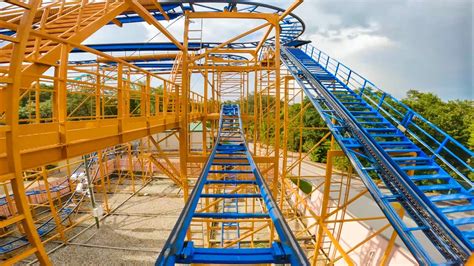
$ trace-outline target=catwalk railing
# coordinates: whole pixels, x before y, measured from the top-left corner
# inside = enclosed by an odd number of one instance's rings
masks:
[[[471,213],[474,209],[473,183],[468,176],[474,172],[469,162],[473,157],[473,153],[440,129],[387,93],[380,90],[373,84],[352,70],[311,46],[306,46],[301,49],[286,47],[282,49],[282,59],[329,127],[338,143],[348,157],[372,195],[407,247],[421,264],[450,263],[460,264],[467,260],[474,248],[473,242],[474,234],[472,228],[474,218]],[[398,217],[394,203],[399,203],[405,210],[408,216],[404,218]]]
[[[268,187],[256,166],[246,144],[238,105],[223,105],[220,115],[218,136],[212,151],[189,199],[159,256],[156,265],[173,265],[177,263],[225,263],[250,264],[273,263],[290,263],[294,265],[309,265],[306,256],[300,247],[275,202]],[[220,236],[216,235],[217,240],[197,248],[193,239],[189,237],[192,233],[190,229],[191,224],[201,221],[208,222],[220,226]],[[268,228],[271,232],[265,235],[266,241],[261,240],[259,247],[253,246],[253,236],[251,244],[244,241],[245,235],[250,236],[241,232],[241,228],[257,223],[263,223],[263,228]],[[253,208],[240,206],[248,201],[253,201]],[[255,202],[261,205],[261,211],[256,211]],[[218,208],[218,202],[222,202],[222,208]],[[202,206],[202,210],[197,210],[198,205]],[[277,234],[277,239],[274,235],[273,229]],[[212,189],[217,185],[219,189]],[[184,239],[188,235],[188,242]]]

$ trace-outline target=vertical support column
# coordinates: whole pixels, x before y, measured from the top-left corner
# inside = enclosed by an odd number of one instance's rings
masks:
[[[118,63],[117,72],[117,112],[118,126],[118,130],[120,141],[121,142],[123,142],[123,127],[124,99],[123,78],[123,65],[122,63]]]
[[[151,77],[149,73],[147,73],[146,76],[146,80],[145,84],[142,88],[141,107],[141,109],[145,109],[146,110],[141,110],[141,117],[145,116],[146,120],[147,130],[148,135],[152,134],[151,133],[150,130],[150,126],[151,106],[151,92],[150,94],[151,86]],[[155,98],[155,101],[159,100]],[[142,149],[140,147],[140,153]],[[143,171],[143,166],[141,170]]]
[[[110,211],[109,204],[108,205],[107,187],[105,179],[106,179],[106,174],[107,172],[105,168],[105,164],[107,164],[107,161],[104,162],[102,150],[99,150],[98,153],[98,163],[100,178],[101,182],[101,186],[103,197],[103,205],[106,212],[107,213],[111,212]]]
[[[60,216],[59,216],[52,197],[48,180],[48,175],[45,166],[44,166],[40,169],[42,169],[41,177],[42,177],[48,201],[51,211],[51,215],[52,215],[56,225],[56,229],[58,232],[62,241],[65,242],[67,241],[66,236],[65,238],[64,230]]]
[[[258,117],[257,112],[258,114],[258,100],[257,96],[258,88],[258,72],[257,67],[255,67],[254,74],[254,91],[253,98],[254,96],[253,116],[254,121],[253,144],[253,150],[254,156],[257,156],[257,151],[258,123],[257,119]],[[257,66],[257,55],[255,55],[255,66]]]
[[[127,146],[128,167],[128,169],[131,179],[132,193],[135,193],[135,176],[134,171],[133,156],[132,145],[129,143]]]
[[[142,117],[146,116],[148,105],[148,104],[146,101],[146,92],[148,85],[148,81],[149,77],[148,76],[149,74],[146,75],[146,80],[144,85],[140,85],[140,116]]]
[[[212,113],[214,113],[218,112],[217,92],[216,73],[216,72],[214,69],[211,73],[212,83]],[[217,122],[215,120],[211,120],[211,132],[210,130],[211,136],[211,142],[213,146],[215,142],[216,126]]]
[[[105,104],[107,99],[106,98],[104,93],[102,96],[101,94],[101,102],[102,100],[101,109],[101,114],[104,119],[105,117],[105,108],[106,104]],[[100,83],[101,85],[106,83],[106,75],[105,70],[102,70],[101,73],[101,75],[99,79],[101,83]]]
[[[317,265],[319,254],[320,248],[322,244],[323,237],[324,231],[322,227],[324,226],[324,220],[327,214],[327,207],[329,203],[329,199],[330,193],[331,182],[333,162],[333,151],[329,150],[327,153],[326,171],[324,184],[323,197],[320,214],[321,220],[317,229],[316,242],[314,250],[313,259],[312,265]]]
[[[102,114],[101,113],[101,82],[100,67],[98,62],[96,65],[96,80],[95,99],[95,116],[96,120],[99,120],[100,119]]]
[[[203,151],[202,152],[203,156],[207,156],[207,125],[208,105],[208,68],[206,67],[204,73],[204,92],[203,105],[202,134],[202,147]],[[205,60],[205,66],[208,66],[207,65],[208,61],[208,57],[206,55]]]
[[[69,45],[63,44],[61,47],[60,63],[58,71],[58,85],[55,89],[57,114],[59,129],[59,133],[60,143],[64,144],[62,151],[63,153],[63,157],[67,157],[67,145],[64,145],[67,143],[66,134],[67,130],[66,126],[67,120],[67,81],[68,61]]]
[[[284,200],[285,194],[285,181],[287,173],[287,165],[288,155],[287,151],[288,137],[288,127],[289,119],[288,108],[289,102],[288,104],[289,98],[289,81],[293,78],[290,76],[285,76],[284,79],[284,99],[283,104],[284,104],[283,139],[283,148],[282,171],[281,189],[280,202],[280,208],[282,211],[283,207]]]
[[[41,121],[40,101],[41,89],[40,83],[39,80],[38,80],[35,85],[35,123],[40,123]]]
[[[162,101],[163,109],[163,116],[166,121],[166,118],[168,110],[168,86],[169,86],[167,81],[164,81],[163,84],[163,97]],[[159,112],[159,100],[155,100],[157,104],[156,104],[155,116],[157,116]],[[158,99],[159,99],[159,95],[157,92],[155,98]]]
[[[147,119],[148,129],[149,127],[149,119],[151,115],[151,92],[150,94],[151,88],[151,78],[150,74],[147,74],[146,77],[146,83],[144,89],[143,101],[145,102],[145,111],[144,115],[145,115]],[[156,102],[159,99],[155,99]]]
[[[215,71],[216,70],[212,71],[212,98],[213,106],[212,113],[213,113],[217,112],[216,103],[216,83],[215,79],[216,79],[215,75]]]
[[[130,117],[131,107],[131,97],[132,93],[131,91],[132,87],[131,76],[131,70],[128,66],[126,73],[127,78],[125,82],[124,81],[125,86],[123,87],[124,91],[123,95],[124,97],[124,107],[123,112],[124,110],[123,117],[125,119],[126,119]]]
[[[279,22],[279,16],[275,13],[273,22],[275,33],[275,53],[274,58],[275,80],[275,131],[274,154],[275,159],[274,164],[274,171],[273,190],[273,194],[276,200],[278,193],[279,176],[280,170],[279,172],[280,158],[279,154],[280,148],[280,101],[280,64],[280,28],[278,24]]]
[[[22,65],[29,36],[33,20],[40,2],[37,0],[30,1],[30,10],[25,10],[21,18],[17,32],[18,42],[13,45],[12,56],[8,74],[12,82],[7,84],[5,90],[5,107],[6,112],[5,116],[6,126],[10,129],[5,132],[7,162],[8,168],[11,175],[11,188],[14,194],[18,215],[22,215],[23,217],[21,222],[25,231],[27,238],[33,249],[39,261],[43,265],[50,265],[50,262],[34,224],[29,205],[27,199],[23,180],[21,156],[20,151],[19,128],[19,102],[21,85],[22,69]],[[12,263],[17,262],[14,257],[4,263]]]
[[[325,232],[326,231],[331,234],[326,227],[325,222],[326,224],[326,219],[330,198],[331,187],[333,168],[333,161],[335,157],[340,156],[344,156],[344,153],[340,150],[334,150],[331,148],[327,153],[326,172],[325,177],[323,194],[323,198],[321,206],[319,225],[317,229],[315,249],[314,250],[313,261],[312,265],[316,265],[318,259],[320,248],[321,248]],[[334,242],[335,239],[331,239],[336,246],[338,242]],[[342,254],[343,258],[346,255]]]
[[[184,202],[188,200],[189,191],[188,191],[187,168],[188,144],[188,132],[189,128],[188,119],[188,106],[187,106],[189,95],[189,91],[188,89],[189,85],[190,77],[188,69],[188,61],[189,57],[188,50],[188,40],[189,18],[187,11],[185,15],[184,36],[184,47],[182,61],[182,91],[180,108],[181,114],[180,113],[181,122],[180,120],[179,138],[180,146],[179,144],[180,164],[180,178],[183,184]]]
[[[249,107],[250,97],[250,75],[251,70],[250,69],[246,71],[246,97],[245,95],[246,101],[246,109],[245,111],[250,121],[250,118],[251,120]],[[245,124],[247,125],[246,132],[248,132],[248,139],[252,139],[252,137],[250,134],[250,123]]]
[[[263,90],[259,90],[258,93],[259,114],[258,116],[259,120],[257,124],[258,125],[258,129],[257,131],[258,133],[257,138],[259,139],[263,135],[262,132],[264,118],[263,111],[263,103],[262,98],[263,94]],[[259,73],[259,77],[260,83],[259,81],[260,87],[260,89],[263,85],[262,84],[263,79],[261,77],[263,70],[262,70],[257,73]],[[260,140],[258,143],[260,147],[261,148],[257,150],[260,155],[263,153],[261,147],[262,149],[262,142],[265,140]],[[254,144],[257,145],[257,142]]]
[[[302,165],[303,137],[303,129],[304,125],[303,120],[304,98],[304,95],[301,89],[300,91],[300,97],[301,95],[300,101],[301,101],[300,105],[299,118],[299,139],[298,158],[298,175],[300,178],[302,169]],[[299,178],[298,180],[298,186],[299,184]]]

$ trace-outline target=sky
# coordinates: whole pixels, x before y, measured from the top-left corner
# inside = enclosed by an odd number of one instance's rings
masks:
[[[345,64],[384,90],[399,98],[405,96],[406,92],[411,89],[435,93],[445,100],[458,99],[474,99],[473,74],[473,38],[474,8],[472,0],[307,0],[293,12],[302,18],[307,28],[301,39],[311,40],[313,45]],[[122,29],[108,26],[92,36],[86,43],[122,42],[137,42],[149,40],[159,32],[152,26],[141,23],[125,25]],[[262,23],[261,21],[230,21],[205,20],[204,25],[204,41],[225,40]],[[183,19],[172,24],[164,23],[173,34],[182,38]],[[288,0],[277,1],[265,1],[284,8],[291,5],[292,1]],[[158,35],[152,41],[165,41],[164,36]],[[258,32],[247,39],[258,38],[263,32]]]
[[[473,1],[469,0],[361,0],[307,0],[294,12],[305,21],[306,29],[304,38],[311,40],[314,45],[345,64],[383,89],[398,97],[404,96],[407,90],[412,89],[436,93],[444,99],[474,99],[473,74]]]

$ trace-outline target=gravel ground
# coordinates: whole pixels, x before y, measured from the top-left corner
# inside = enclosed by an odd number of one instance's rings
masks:
[[[158,255],[178,217],[184,205],[182,195],[177,187],[169,179],[160,179],[152,182],[121,206],[111,215],[102,220],[99,229],[94,226],[88,229],[68,244],[51,253],[50,258],[54,265],[153,265]],[[108,197],[109,206],[113,209],[129,197],[131,193],[116,193]],[[73,236],[89,225],[93,224],[95,220],[89,219],[68,233],[69,237]],[[131,191],[130,184],[119,185],[118,192]],[[48,251],[58,246],[61,242],[52,242],[45,245]],[[32,261],[36,258],[31,256],[25,261]],[[141,183],[136,185],[137,189],[141,187]],[[98,197],[99,202],[102,197]]]

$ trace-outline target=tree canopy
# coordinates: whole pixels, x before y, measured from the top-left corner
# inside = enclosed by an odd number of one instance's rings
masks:
[[[470,100],[456,100],[444,101],[436,95],[432,93],[426,93],[411,89],[401,101],[457,140],[462,144],[470,149],[474,148],[474,101]],[[310,128],[323,127],[326,125],[314,107],[310,106],[304,110],[304,114],[302,119],[304,129],[303,132],[302,152],[307,152],[323,137],[326,132],[321,130],[313,130]],[[289,116],[292,121],[289,126],[289,134],[287,147],[291,151],[297,152],[300,147],[300,134],[298,126],[299,122],[299,113],[301,109],[301,103],[294,103],[289,106]],[[326,153],[330,146],[329,139],[322,143],[319,147],[311,151],[310,157],[312,161],[323,163],[326,161]],[[268,123],[273,124],[274,115],[270,111],[268,120],[263,120],[261,125],[259,125],[261,140],[265,140],[268,131],[271,145],[274,134],[272,125],[265,125]],[[348,167],[348,161],[341,160],[335,164],[339,169]],[[249,107],[250,113],[253,113],[253,95],[249,95]],[[274,103],[275,99],[268,99],[266,96],[262,98],[262,105],[267,106],[266,102]],[[305,98],[302,104],[304,106],[309,103],[309,99]],[[250,125],[249,129],[253,130],[253,125]],[[281,115],[283,118],[283,109]]]
[[[402,101],[429,121],[436,125],[444,131],[464,145],[467,146],[474,147],[474,128],[473,124],[474,118],[474,100],[456,100],[444,101],[439,97],[433,93],[426,93],[415,90],[410,90]]]

